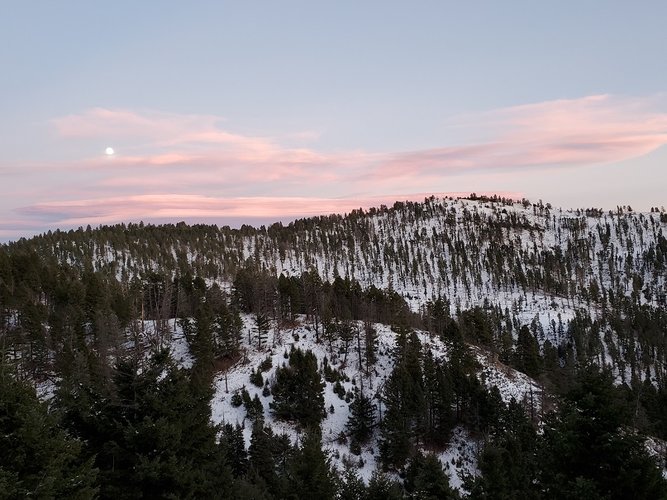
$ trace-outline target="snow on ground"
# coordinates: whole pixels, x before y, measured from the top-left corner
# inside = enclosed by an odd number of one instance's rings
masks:
[[[270,357],[272,367],[263,374],[264,381],[272,385],[276,368],[288,362],[287,357],[293,347],[313,351],[321,369],[325,357],[332,368],[339,369],[347,377],[341,384],[347,392],[354,392],[363,385],[364,392],[373,396],[380,417],[386,411],[378,397],[393,368],[392,353],[397,335],[387,325],[373,324],[378,336],[377,350],[378,359],[370,373],[360,370],[356,342],[352,342],[346,359],[338,344],[334,344],[333,349],[321,338],[317,343],[314,325],[302,317],[290,328],[272,328],[263,347],[259,349],[253,315],[244,315],[242,338],[244,352],[239,361],[224,373],[219,373],[214,379],[215,391],[211,404],[212,420],[215,424],[227,423],[243,425],[246,445],[250,444],[252,422],[247,418],[244,406],[234,407],[230,401],[233,395],[245,388],[252,399],[257,395],[264,408],[265,422],[278,434],[286,434],[294,444],[300,439],[300,430],[293,424],[279,421],[273,417],[269,406],[273,399],[273,395],[263,396],[263,389],[252,384],[248,378],[262,361]],[[362,447],[361,456],[352,455],[349,450],[345,427],[349,417],[349,404],[334,392],[334,383],[325,383],[324,398],[327,415],[322,424],[323,445],[328,451],[335,466],[342,469],[345,463],[357,464],[359,476],[368,481],[377,466],[379,457],[378,442],[379,434],[377,430],[368,444]],[[513,397],[520,402],[532,391],[538,392],[537,384],[526,376],[506,366],[491,362],[487,354],[475,347],[472,352],[482,366],[480,376],[488,386],[497,385],[504,400],[508,401]],[[463,428],[456,428],[453,434],[449,446],[438,455],[452,480],[453,486],[460,488],[463,475],[476,473],[476,461],[479,445]],[[442,341],[425,332],[417,332],[424,349],[430,349],[435,358],[446,357],[447,350]],[[363,324],[357,323],[356,328],[362,328]]]
[[[463,427],[458,426],[453,430],[449,445],[445,450],[437,455],[442,464],[449,478],[450,485],[457,490],[461,491],[463,487],[463,481],[466,476],[475,476],[479,473],[477,464],[478,464],[477,458],[481,450],[481,442],[475,438]]]
[[[667,480],[667,441],[662,440],[658,438],[652,437],[648,437],[645,441],[645,446],[649,454],[657,459],[658,463],[662,469],[662,476]]]
[[[48,402],[54,397],[57,386],[57,382],[54,380],[49,378],[39,382],[35,382],[35,391],[37,396],[40,400],[44,402]]]
[[[526,401],[530,402],[530,398],[537,402],[542,392],[541,387],[532,379],[523,373],[516,370],[493,359],[492,355],[488,352],[471,345],[471,350],[475,357],[482,367],[479,373],[480,380],[485,384],[487,388],[497,387],[504,402],[507,403],[513,398],[518,402]]]
[[[194,362],[192,355],[190,354],[189,347],[182,328],[177,323],[171,337],[171,353],[174,360],[185,368],[191,368]]]

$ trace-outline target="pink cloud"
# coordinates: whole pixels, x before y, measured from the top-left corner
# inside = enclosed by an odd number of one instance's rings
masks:
[[[511,187],[516,172],[530,172],[613,163],[645,155],[667,144],[667,116],[663,104],[652,99],[601,95],[516,106],[457,118],[451,125],[465,132],[466,140],[418,150],[371,153],[363,151],[321,151],[298,140],[310,141],[320,136],[307,132],[266,137],[234,133],[224,119],[210,115],[183,115],[157,112],[96,108],[52,120],[55,131],[62,142],[113,146],[118,152],[114,157],[97,156],[66,162],[0,166],[7,182],[6,210],[14,210],[19,199],[27,207],[17,210],[21,217],[14,227],[28,228],[35,224],[68,226],[153,218],[158,219],[253,217],[281,218],[342,211],[396,201],[383,193],[421,192],[467,188],[479,191],[479,183]],[[350,192],[362,193],[353,199]],[[291,141],[299,146],[286,146]]]
[[[507,108],[467,117],[468,126],[490,127],[495,137],[491,141],[470,145],[445,147],[394,154],[378,165],[369,175],[408,176],[419,174],[458,174],[473,170],[496,169],[518,169],[530,167],[566,167],[617,162],[645,155],[667,144],[667,113],[654,111],[650,100],[626,98],[601,95],[568,100],[558,100]]]
[[[422,201],[433,193],[419,193],[406,195],[399,194],[370,196],[355,198],[281,197],[264,196],[250,197],[219,198],[197,195],[164,194],[128,196],[43,203],[25,207],[18,210],[21,215],[46,221],[52,225],[69,227],[90,224],[109,224],[123,221],[178,220],[186,219],[207,220],[238,218],[267,218],[271,220],[288,219],[324,214],[348,212],[354,209],[393,204],[397,200]],[[516,199],[521,198],[521,193],[502,192],[498,193],[479,193],[480,194],[494,194]],[[438,196],[462,197],[470,194],[461,192],[437,193]]]
[[[52,120],[56,130],[61,137],[72,139],[84,139],[97,138],[109,141],[138,140],[144,141],[144,145],[159,149],[176,147],[200,149],[215,146],[219,149],[234,151],[241,154],[248,161],[261,161],[290,154],[298,161],[312,161],[312,157],[319,157],[316,153],[306,150],[281,148],[272,138],[242,135],[222,129],[219,125],[224,119],[210,115],[182,115],[151,111],[136,112],[129,110],[114,110],[102,108],[93,108],[82,113],[69,115]]]
[[[277,139],[236,134],[220,128],[221,118],[208,115],[182,115],[97,108],[54,120],[58,132],[65,138],[85,137],[131,139],[142,138],[148,141],[142,148],[145,153],[121,155],[114,159],[114,167],[131,167],[139,177],[142,169],[161,167],[202,168],[191,173],[207,178],[207,172],[223,173],[232,168],[241,173],[241,182],[272,182],[289,180],[297,176],[317,182],[336,183],[361,182],[371,185],[402,177],[427,176],[440,179],[447,175],[491,169],[553,168],[616,162],[648,154],[667,143],[667,113],[652,111],[651,100],[600,95],[568,100],[558,100],[507,108],[462,118],[469,128],[478,127],[490,130],[491,139],[463,145],[452,145],[416,151],[376,153],[356,152],[324,153],[308,148],[282,147]],[[79,163],[79,167],[108,169],[109,163],[98,158]],[[123,185],[121,180],[106,181],[106,185]]]
[[[96,139],[115,146],[118,154],[113,159],[100,156],[71,163],[60,168],[79,170],[98,170],[105,173],[106,178],[99,184],[107,186],[136,185],[147,177],[155,178],[154,168],[170,167],[169,171],[159,173],[158,183],[179,182],[187,171],[189,185],[206,183],[212,178],[225,176],[229,181],[230,173],[238,184],[263,184],[298,178],[315,183],[336,181],[342,170],[367,164],[370,155],[356,153],[326,154],[307,148],[282,146],[277,139],[236,134],[220,128],[223,119],[207,115],[179,115],[155,112],[140,112],[94,108],[78,114],[52,120],[56,130],[63,139]],[[312,140],[315,135],[301,132],[291,137]],[[137,140],[144,141],[137,146]]]

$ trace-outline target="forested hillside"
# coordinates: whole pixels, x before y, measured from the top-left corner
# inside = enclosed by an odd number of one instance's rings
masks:
[[[267,228],[132,224],[54,232],[0,247],[0,331],[2,348],[0,418],[0,497],[91,497],[323,498],[582,498],[664,498],[667,492],[661,471],[667,428],[666,344],[667,216],[662,208],[641,215],[624,206],[610,213],[596,209],[565,211],[543,204],[473,196],[464,200],[430,198],[421,203],[396,203],[393,207],[306,219]]]
[[[349,214],[313,218],[257,229],[245,226],[239,230],[206,226],[132,224],[49,234],[10,245],[8,252],[32,251],[70,265],[80,272],[96,271],[123,284],[146,289],[153,285],[164,291],[159,300],[178,301],[180,281],[196,276],[225,285],[261,272],[273,281],[281,275],[299,280],[292,285],[308,296],[304,273],[316,273],[321,280],[332,282],[338,277],[352,280],[364,288],[393,289],[418,313],[429,303],[441,298],[449,304],[451,313],[480,306],[493,311],[496,321],[493,343],[500,347],[502,337],[528,323],[541,346],[547,340],[554,346],[572,342],[576,354],[612,366],[622,382],[648,375],[662,380],[666,353],[662,338],[667,319],[664,312],[667,304],[667,213],[657,208],[646,214],[632,212],[631,207],[620,207],[612,213],[596,209],[565,211],[546,205],[500,199],[457,200],[430,198],[421,203],[403,203]],[[277,289],[277,284],[268,284],[269,290]]]

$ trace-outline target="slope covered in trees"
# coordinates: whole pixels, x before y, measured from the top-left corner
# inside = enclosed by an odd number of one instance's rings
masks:
[[[442,200],[432,198],[421,204],[397,203],[394,207],[298,221],[288,226],[235,230],[205,226],[118,226],[48,234],[0,247],[1,415],[8,446],[0,464],[0,484],[12,485],[11,495],[75,496],[128,497],[150,496],[248,498],[304,498],[309,491],[325,498],[452,498],[470,493],[476,498],[552,498],[554,489],[561,486],[566,497],[620,498],[633,491],[654,499],[665,496],[665,483],[643,444],[646,436],[667,439],[665,364],[665,268],[667,219],[661,210],[638,215],[625,208],[607,214],[597,210],[565,212],[543,205],[496,199]],[[36,477],[34,463],[42,463],[49,475]],[[39,403],[29,387],[36,387],[44,403]],[[27,461],[43,443],[45,452]],[[20,440],[12,430],[29,433]],[[463,456],[459,449],[477,450]]]
[[[279,224],[257,229],[245,226],[238,230],[208,226],[130,224],[47,234],[2,248],[8,254],[34,253],[71,266],[94,279],[112,280],[144,295],[140,305],[136,298],[133,305],[146,315],[172,317],[189,306],[181,298],[193,284],[194,276],[228,285],[234,282],[244,310],[266,309],[272,294],[280,294],[282,312],[328,309],[311,292],[319,281],[332,282],[338,277],[350,280],[362,288],[393,289],[416,313],[442,298],[452,314],[477,307],[496,310],[494,328],[487,328],[485,333],[499,351],[509,335],[516,338],[522,325],[527,325],[540,346],[559,348],[567,344],[575,355],[609,365],[622,381],[631,382],[633,378],[662,380],[667,355],[664,344],[667,267],[667,214],[655,208],[649,213],[636,213],[626,206],[609,213],[596,209],[564,211],[546,204],[474,197],[470,201],[430,198],[421,203],[396,203],[394,207],[355,211],[345,217],[336,215],[299,220],[286,226]],[[129,315],[125,304],[121,316]]]

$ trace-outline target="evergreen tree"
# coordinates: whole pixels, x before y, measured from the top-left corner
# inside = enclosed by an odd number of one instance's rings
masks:
[[[485,445],[478,464],[480,475],[467,485],[471,497],[481,499],[516,500],[528,500],[539,497],[534,485],[537,472],[536,465],[537,435],[526,415],[524,410],[516,401],[512,399],[502,414],[497,430],[491,441]]]
[[[444,444],[448,438],[453,424],[452,406],[453,402],[453,394],[450,380],[441,363],[437,363],[433,358],[432,354],[429,350],[424,356],[424,380],[425,416],[423,424],[423,434],[427,441],[437,444]]]
[[[355,398],[350,405],[350,415],[346,427],[352,438],[356,442],[360,444],[366,443],[372,435],[375,424],[376,412],[376,408],[371,399],[362,392],[358,392]]]
[[[363,481],[359,476],[356,470],[353,466],[346,466],[340,479],[340,483],[337,498],[347,500],[366,500],[367,488]]]
[[[223,301],[218,307],[214,322],[214,331],[215,353],[218,358],[232,358],[238,354],[240,347],[240,338],[242,326],[242,320],[237,310],[229,306]]]
[[[380,453],[384,467],[400,467],[411,454],[414,438],[418,435],[422,425],[425,407],[424,390],[422,372],[420,361],[421,345],[418,338],[414,332],[399,331],[397,339],[397,348],[395,354],[396,364],[389,378],[385,384],[383,392],[383,400],[386,410],[381,429]]]
[[[324,397],[323,393],[324,385],[319,374],[315,355],[310,351],[305,352],[299,349],[293,349],[290,354],[288,366],[279,367],[275,373],[275,382],[272,387],[273,402],[269,405],[276,417],[287,420],[294,420],[305,427],[318,427],[325,414],[324,409]]]
[[[411,460],[406,470],[405,489],[412,497],[427,500],[436,500],[455,499],[459,497],[451,488],[449,484],[449,480],[442,467],[442,465],[436,456],[432,454],[424,455],[418,452]]]
[[[378,470],[375,470],[370,479],[367,489],[366,500],[399,500],[404,498],[401,486],[397,482],[390,479],[389,477]]]
[[[542,363],[539,351],[539,345],[537,340],[528,327],[525,325],[519,329],[515,357],[516,358],[515,365],[517,369],[532,377],[536,377],[540,374]]]
[[[58,393],[59,404],[65,411],[67,426],[76,434],[85,440],[88,454],[95,457],[95,464],[99,469],[100,497],[105,498],[120,498],[150,496],[188,496],[207,497],[216,494],[231,495],[234,487],[230,469],[225,463],[225,456],[216,444],[216,432],[210,421],[209,395],[194,390],[185,370],[175,368],[167,354],[163,353],[156,356],[141,368],[137,362],[131,360],[118,362],[113,379],[113,391],[107,398],[95,394],[95,386],[82,386],[73,391],[63,386]]]
[[[86,459],[79,441],[71,437],[58,426],[58,422],[47,410],[46,406],[39,402],[33,390],[16,381],[5,372],[6,368],[0,360],[0,498],[69,498],[82,499],[95,498],[98,491],[96,484],[97,471],[93,466],[91,459]]]
[[[258,348],[261,350],[265,343],[266,343],[270,324],[268,315],[262,312],[257,312],[255,319],[255,326],[257,333]]]
[[[221,448],[226,457],[226,462],[230,467],[235,478],[243,477],[248,469],[248,455],[245,446],[245,441],[243,433],[243,428],[239,425],[234,426],[226,422],[221,428],[222,432],[220,443]]]
[[[579,498],[585,493],[591,498],[625,499],[630,498],[667,498],[667,486],[654,460],[648,456],[641,438],[628,430],[628,410],[614,388],[611,375],[591,366],[582,369],[574,385],[563,402],[560,412],[547,421],[538,457],[540,469],[538,485],[547,499],[557,495],[562,498]]]
[[[253,424],[250,445],[248,450],[249,466],[249,477],[252,482],[264,487],[267,491],[275,491],[279,484],[273,449],[273,433],[269,427],[265,427],[262,419],[257,419]]]
[[[333,499],[336,493],[336,486],[334,474],[328,457],[323,451],[319,430],[311,430],[306,433],[299,449],[293,457],[288,468],[288,476],[290,480],[288,488],[290,498],[299,499],[306,498]]]

